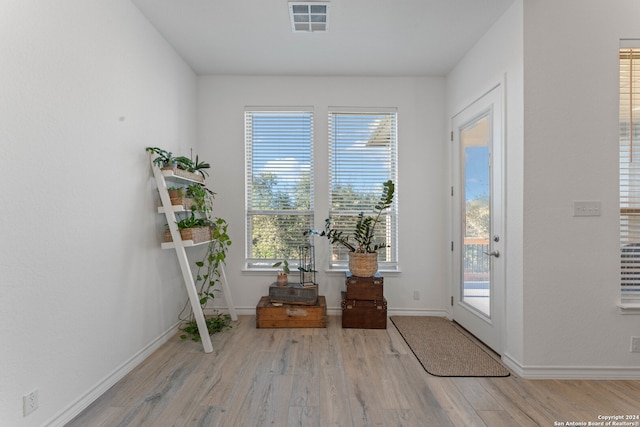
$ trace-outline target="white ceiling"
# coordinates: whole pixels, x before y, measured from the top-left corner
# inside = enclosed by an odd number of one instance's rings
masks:
[[[445,75],[506,10],[514,0],[330,0],[328,29],[326,33],[292,33],[287,0],[131,0],[199,75],[219,74],[248,75],[347,75],[370,76]]]

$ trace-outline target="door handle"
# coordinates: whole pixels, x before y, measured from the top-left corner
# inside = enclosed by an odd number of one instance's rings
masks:
[[[491,252],[482,252],[486,255],[493,256],[497,258],[501,257],[500,256],[500,252],[497,250],[495,250]]]

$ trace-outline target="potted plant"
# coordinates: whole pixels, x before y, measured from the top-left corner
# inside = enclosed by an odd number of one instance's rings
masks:
[[[350,236],[341,231],[335,229],[330,218],[325,219],[325,228],[321,233],[313,229],[304,234],[315,234],[326,237],[333,243],[338,243],[349,249],[349,269],[353,275],[363,277],[370,277],[374,275],[378,268],[378,257],[377,250],[388,245],[384,242],[375,242],[375,229],[384,211],[388,209],[391,205],[393,200],[395,188],[394,184],[390,179],[383,184],[382,194],[374,208],[374,215],[369,216],[365,216],[363,212],[359,213],[355,229],[352,234],[354,242],[349,241]]]
[[[148,152],[156,155],[157,156],[153,159],[153,163],[160,168],[171,167],[175,167],[177,164],[176,158],[174,158],[172,153],[163,149],[156,147],[147,147],[146,150]]]
[[[177,222],[178,229],[180,232],[182,240],[190,240],[196,243],[204,242],[210,239],[210,235],[213,224],[209,219],[205,218],[196,217],[192,211],[190,216],[183,219]],[[164,241],[169,242],[173,240],[169,230],[167,229],[165,233]]]
[[[203,161],[199,161],[198,155],[196,155],[195,161],[189,158],[182,156],[176,158],[177,166],[178,167],[189,172],[201,174],[203,178],[204,177],[208,177],[208,173],[205,169],[210,169],[210,164]]]
[[[175,175],[194,180],[200,182],[204,182],[204,178],[208,176],[208,172],[204,169],[210,168],[210,164],[203,161],[200,161],[197,155],[195,161],[188,157],[184,156],[173,157],[173,153],[157,147],[147,147],[146,151],[154,155],[153,164],[164,170],[171,169]]]
[[[186,197],[186,191],[185,187],[173,186],[167,188],[169,195],[170,199],[174,200],[175,199],[181,199],[185,197]]]
[[[277,286],[288,286],[288,274],[290,274],[290,270],[288,260],[284,259],[283,261],[278,261],[271,266],[274,268],[282,267],[278,270],[277,279]]]

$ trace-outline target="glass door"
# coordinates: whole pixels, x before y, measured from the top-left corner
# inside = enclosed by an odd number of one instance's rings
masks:
[[[452,202],[454,219],[452,232],[453,236],[453,277],[451,302],[453,319],[498,353],[502,351],[502,319],[504,308],[504,243],[502,189],[503,185],[502,175],[501,86],[497,86],[452,118],[453,175]]]

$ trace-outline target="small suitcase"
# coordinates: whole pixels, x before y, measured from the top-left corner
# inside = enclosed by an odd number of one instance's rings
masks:
[[[296,284],[290,284],[286,286],[279,286],[274,283],[269,288],[269,295],[271,303],[279,303],[305,305],[316,305],[318,298],[318,289],[317,285],[303,286]]]
[[[351,299],[360,300],[370,300],[383,301],[383,282],[384,280],[380,273],[376,273],[373,277],[366,277],[366,278],[354,276],[348,271],[346,274],[346,299],[353,300]]]
[[[378,300],[355,300],[346,298],[346,292],[342,292],[342,328],[349,328],[372,329],[386,329],[387,321],[387,303],[386,299]]]

